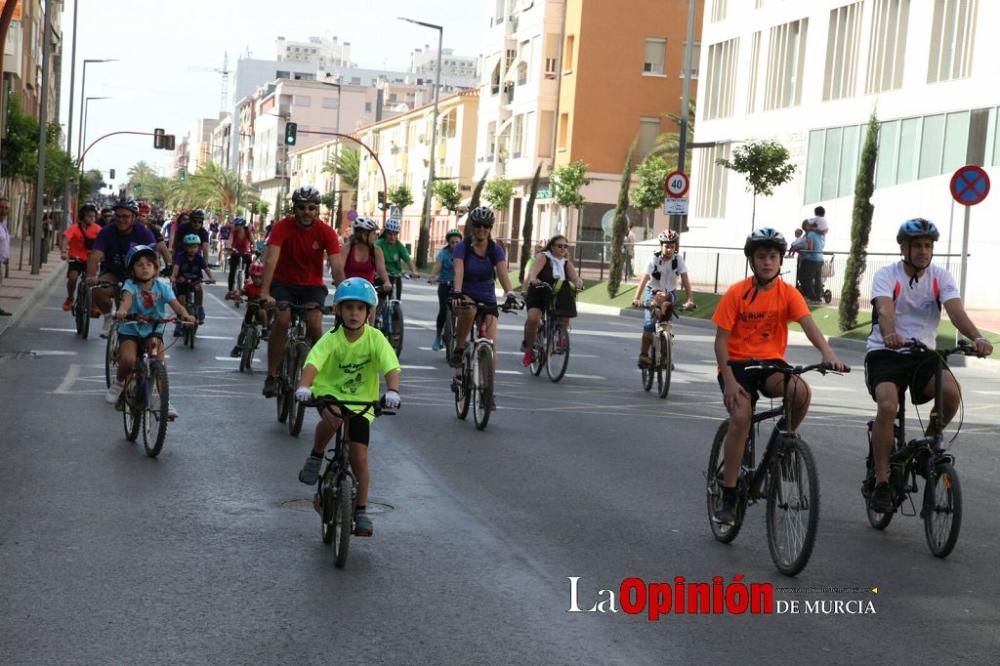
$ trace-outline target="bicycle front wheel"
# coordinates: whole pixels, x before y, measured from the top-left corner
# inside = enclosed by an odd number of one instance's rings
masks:
[[[331,467],[326,472],[320,481],[318,491],[320,499],[322,542],[326,545],[331,545],[336,535],[335,527],[336,507],[336,501],[337,497],[334,483],[336,478]]]
[[[532,375],[539,376],[546,363],[546,357],[545,342],[548,336],[547,329],[543,321],[539,326],[536,335],[532,350],[532,361],[529,367]]]
[[[353,531],[353,512],[352,485],[348,475],[343,475],[337,486],[335,506],[334,527],[334,542],[335,566],[342,569],[346,566],[351,535]]]
[[[818,478],[815,462],[808,445],[797,436],[789,438],[771,463],[767,489],[767,527],[768,543],[772,559],[780,572],[789,576],[796,576],[807,564],[815,542],[820,507]]]
[[[477,365],[474,383],[474,407],[473,414],[476,427],[480,430],[485,430],[489,421],[493,400],[493,373],[494,361],[492,348],[486,344],[480,344],[476,350]]]
[[[672,340],[669,334],[659,333],[659,342],[658,377],[659,398],[666,398],[670,389],[672,373]]]
[[[398,301],[391,301],[389,316],[391,324],[391,328],[390,343],[399,359],[403,347],[404,325],[403,314],[401,306]]]
[[[82,339],[86,339],[89,333],[89,329],[91,304],[90,298],[91,290],[85,285],[85,278],[81,275],[78,279],[75,302],[74,311],[77,333]]]
[[[547,338],[546,349],[546,372],[550,380],[555,383],[560,381],[567,371],[570,352],[570,345],[569,332],[562,324],[556,322]]]
[[[258,344],[259,337],[259,333],[256,326],[248,326],[243,338],[240,365],[240,371],[252,374],[253,370],[252,365],[254,358],[254,354]]]
[[[141,388],[133,377],[129,377],[126,382],[122,397],[123,403],[123,424],[127,441],[132,442],[136,442],[143,418],[143,400],[141,396]]]
[[[289,405],[287,424],[289,434],[296,437],[301,431],[306,408],[304,404],[295,400],[293,392],[299,385],[302,372],[302,366],[308,354],[308,347],[303,343],[298,343],[291,357],[293,363],[289,373],[289,389],[286,399]]]
[[[106,341],[105,370],[106,388],[110,388],[112,378],[117,376],[118,356],[118,327],[115,323],[111,328]]]
[[[709,522],[714,538],[722,543],[730,543],[736,538],[740,531],[745,511],[745,506],[742,502],[737,506],[736,521],[731,525],[726,525],[719,523],[715,520],[715,510],[722,497],[724,470],[724,444],[729,425],[729,418],[722,422],[718,428],[711,447],[707,476],[707,506]]]
[[[956,544],[961,527],[962,509],[962,501],[961,488],[957,474],[951,463],[939,462],[934,467],[934,473],[926,482],[922,515],[924,522],[926,539],[929,548],[936,557],[943,558],[948,556]]]
[[[154,458],[161,452],[165,439],[168,420],[169,400],[169,387],[166,369],[163,365],[154,361],[150,366],[150,374],[147,380],[147,394],[143,416],[143,440],[145,451],[147,456]]]

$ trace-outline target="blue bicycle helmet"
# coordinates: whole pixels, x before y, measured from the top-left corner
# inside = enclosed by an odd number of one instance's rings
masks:
[[[130,248],[126,256],[126,271],[131,272],[134,264],[141,256],[148,256],[158,268],[158,258],[155,250],[149,246],[145,245],[136,245]]]
[[[897,243],[902,243],[905,238],[911,239],[925,237],[937,242],[940,235],[936,226],[931,222],[923,218],[914,218],[906,221],[901,225],[897,234]]]
[[[345,301],[361,301],[372,307],[377,306],[378,296],[373,286],[367,279],[354,277],[347,279],[337,286],[334,296],[334,303],[338,304]]]
[[[399,233],[401,228],[399,220],[393,219],[391,218],[386,221],[385,226],[385,232],[390,233]]]
[[[196,234],[187,234],[183,240],[183,245],[201,245],[202,242],[200,237]]]
[[[247,221],[245,218],[241,217],[235,217],[232,222],[233,226],[245,226],[247,225]]]

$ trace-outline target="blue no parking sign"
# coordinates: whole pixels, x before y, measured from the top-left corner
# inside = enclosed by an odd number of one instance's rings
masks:
[[[990,191],[990,180],[988,175],[981,167],[974,165],[965,165],[956,170],[950,182],[950,190],[955,201],[966,206],[976,205],[984,200]]]

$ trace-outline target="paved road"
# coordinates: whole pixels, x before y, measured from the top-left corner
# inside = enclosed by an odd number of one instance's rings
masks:
[[[429,351],[434,290],[407,283],[402,415],[378,421],[372,446],[375,537],[354,540],[347,569],[335,570],[304,487],[296,479],[315,417],[310,413],[302,438],[292,439],[274,419],[272,404],[259,396],[262,377],[241,375],[226,356],[242,316],[220,301],[222,290],[210,287],[209,318],[197,350],[170,349],[171,392],[182,417],[170,426],[165,450],[155,462],[123,439],[120,415],[103,402],[103,340],[76,340],[56,287],[32,314],[0,339],[0,663],[374,663],[650,663],[750,661],[883,662],[887,661],[995,663],[1000,650],[995,554],[1000,545],[995,479],[1000,471],[997,374],[977,367],[957,370],[968,400],[957,456],[966,503],[963,533],[955,553],[944,562],[929,555],[918,520],[898,517],[884,534],[867,527],[859,491],[865,448],[864,423],[872,411],[860,371],[844,377],[812,377],[816,401],[802,434],[812,444],[821,471],[822,515],[817,546],[808,568],[795,580],[776,574],[767,552],[762,507],[753,508],[741,536],[729,547],[714,542],[708,530],[703,490],[707,448],[723,410],[712,367],[711,330],[679,324],[675,384],[667,402],[641,391],[635,363],[637,320],[585,315],[575,321],[570,374],[558,385],[526,375],[517,362],[521,317],[503,317],[497,411],[485,433],[455,418],[443,356]],[[578,577],[578,606],[587,610],[629,576],[652,582],[731,580],[740,573],[751,582],[774,583],[780,600],[871,602],[875,615],[665,615],[657,622],[624,613],[570,613],[570,577]],[[789,352],[793,362],[812,362],[816,353],[797,344]],[[844,359],[860,368],[861,354],[852,350]]]

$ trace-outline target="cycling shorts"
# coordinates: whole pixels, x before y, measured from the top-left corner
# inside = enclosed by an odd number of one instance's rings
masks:
[[[880,383],[891,382],[901,389],[909,389],[912,401],[916,404],[923,404],[933,400],[933,395],[925,396],[925,389],[935,376],[936,365],[935,352],[903,353],[885,349],[870,351],[865,358],[865,381],[870,394],[875,400],[875,389]]]
[[[328,292],[325,286],[294,285],[282,282],[274,279],[271,284],[270,291],[271,296],[277,301],[286,301],[296,305],[302,305],[306,303],[316,303],[320,305],[324,304]]]
[[[780,393],[776,395],[769,395],[765,389],[765,383],[769,376],[776,373],[776,369],[765,372],[761,371],[746,371],[747,366],[760,364],[759,360],[732,361],[731,369],[739,385],[744,388],[751,397],[751,401],[756,401],[762,393],[765,397],[780,397]],[[770,359],[766,362],[781,364],[784,367],[792,367],[782,359]],[[720,372],[717,377],[720,388],[724,393],[725,385],[723,377]]]
[[[85,276],[87,268],[87,262],[84,260],[70,258],[68,261],[68,265],[67,272],[77,272],[77,273]]]

